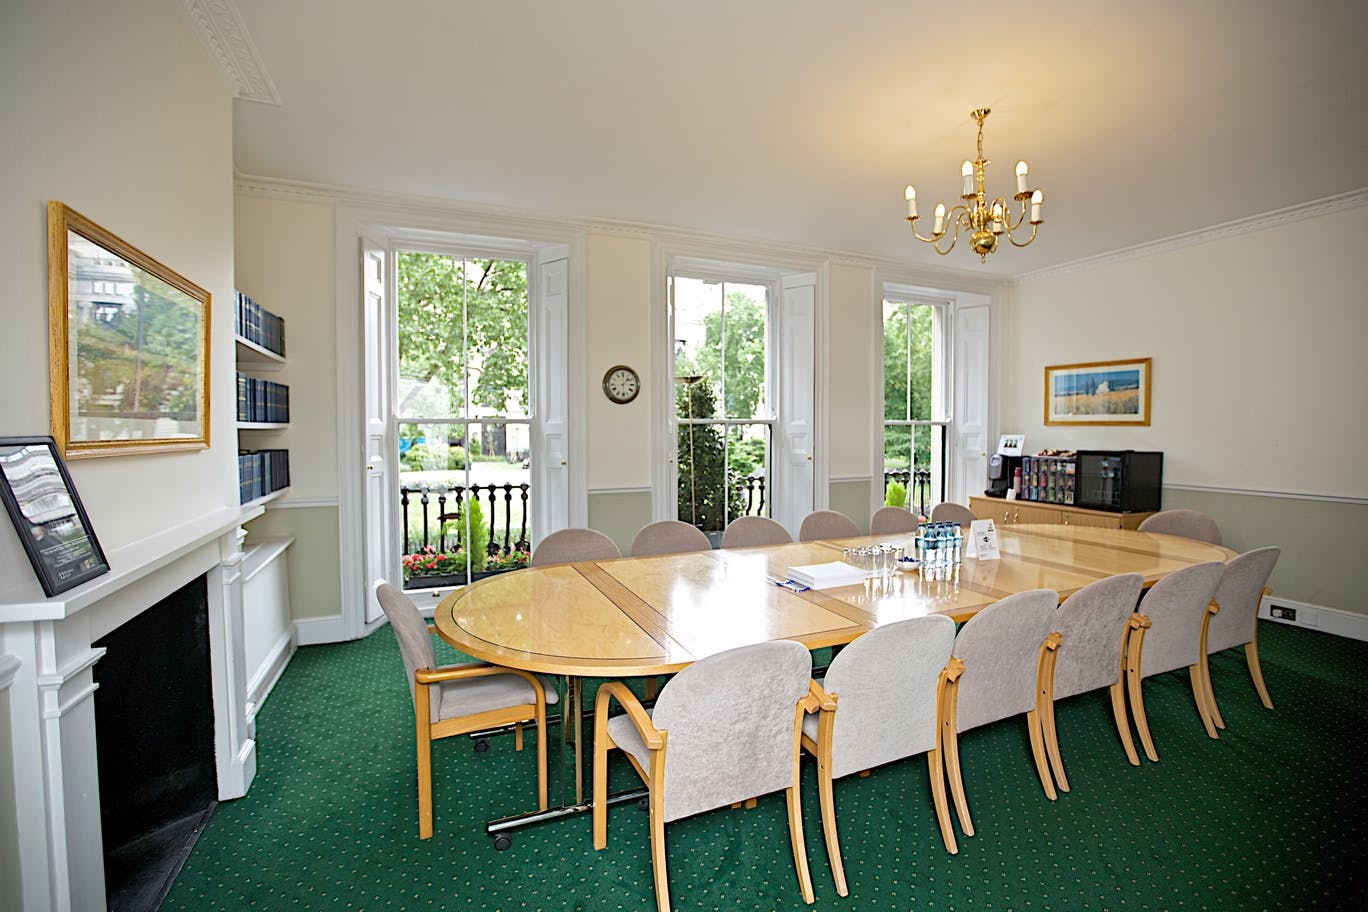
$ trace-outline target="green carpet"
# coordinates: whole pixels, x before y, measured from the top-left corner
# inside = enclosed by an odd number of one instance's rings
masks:
[[[1050,803],[1040,791],[1022,721],[1009,721],[967,733],[960,741],[965,784],[978,835],[959,838],[960,855],[946,854],[934,820],[924,756],[836,782],[836,797],[850,896],[836,896],[822,840],[812,760],[804,758],[805,833],[818,908],[871,910],[1368,910],[1368,781],[1357,767],[1367,758],[1368,644],[1261,622],[1261,653],[1275,711],[1261,708],[1238,649],[1212,658],[1212,674],[1227,728],[1218,741],[1207,739],[1193,707],[1186,672],[1147,680],[1146,703],[1160,762],[1128,765],[1113,727],[1105,691],[1061,702],[1056,716],[1071,792]],[[394,636],[384,629],[364,641],[300,649],[257,718],[258,774],[247,797],[220,805],[162,908],[169,910],[648,910],[654,908],[646,815],[631,803],[610,811],[608,849],[594,852],[587,814],[517,832],[512,850],[496,854],[483,830],[483,820],[534,807],[534,750],[515,754],[511,737],[495,738],[488,753],[476,754],[465,737],[434,744],[435,837],[426,843],[417,839],[412,714]],[[762,799],[755,810],[720,810],[667,825],[672,903],[677,910],[804,910],[793,871],[782,794]],[[614,788],[632,785],[635,776],[619,757],[613,767]]]

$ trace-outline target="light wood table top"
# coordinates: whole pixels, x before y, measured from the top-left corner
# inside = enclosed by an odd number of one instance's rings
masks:
[[[1117,573],[1140,572],[1147,586],[1177,570],[1204,561],[1229,559],[1235,553],[1222,547],[1168,535],[1062,525],[1015,525],[999,529],[1000,561],[964,559],[955,580],[931,581],[907,572],[853,586],[794,593],[772,583],[792,566],[841,560],[843,547],[881,542],[912,545],[914,533],[536,567],[489,577],[446,596],[436,607],[433,620],[443,639],[477,659],[533,671],[584,677],[631,676],[674,672],[709,654],[762,641],[786,637],[813,648],[849,642],[868,629],[910,617],[941,613],[960,621],[1006,595],[1037,588],[1053,588],[1064,598],[1091,582]]]

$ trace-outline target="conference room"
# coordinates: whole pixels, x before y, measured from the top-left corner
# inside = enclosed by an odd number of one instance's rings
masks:
[[[1368,165],[1364,83],[1352,70],[1368,19],[1356,4],[1160,3],[1138,10],[1060,3],[953,10],[885,4],[520,5],[213,2],[102,4],[8,4],[1,16],[7,135],[0,230],[14,283],[3,309],[16,345],[0,365],[0,483],[10,518],[0,528],[0,908],[882,909],[887,908],[1355,908],[1364,902],[1365,786],[1346,772],[1363,752],[1364,526],[1364,358]]]

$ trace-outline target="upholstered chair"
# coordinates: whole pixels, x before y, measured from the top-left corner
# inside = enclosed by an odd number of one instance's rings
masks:
[[[814,901],[803,836],[800,795],[799,740],[804,714],[817,704],[810,690],[811,656],[801,644],[779,639],[711,655],[685,668],[663,687],[652,711],[645,710],[631,691],[618,681],[601,684],[596,697],[593,781],[593,837],[596,850],[607,845],[607,751],[621,748],[648,788],[649,829],[658,911],[670,912],[664,824],[781,790],[786,793],[791,846],[802,897],[808,904]],[[612,717],[608,715],[611,700],[617,701],[626,712]]]
[[[968,507],[952,502],[944,502],[934,506],[929,517],[932,522],[948,522],[960,525],[967,529],[976,517]]]
[[[728,548],[786,544],[792,543],[792,537],[780,523],[767,517],[755,516],[744,516],[732,521],[724,531],[720,547]]]
[[[884,506],[875,511],[871,517],[870,530],[870,535],[885,535],[915,532],[919,524],[919,518],[916,514],[905,508],[889,506]]]
[[[646,556],[711,550],[711,544],[705,533],[694,526],[677,520],[664,520],[647,525],[640,530],[635,537],[631,547],[632,556]]]
[[[1266,547],[1247,552],[1228,561],[1215,595],[1218,611],[1209,617],[1205,651],[1202,657],[1203,673],[1208,689],[1210,715],[1218,729],[1226,727],[1215,701],[1207,656],[1241,645],[1245,647],[1246,661],[1252,681],[1263,705],[1270,710],[1273,706],[1264,681],[1257,649],[1257,616],[1262,597],[1271,593],[1266,584],[1280,555],[1280,547]]]
[[[431,741],[511,724],[515,726],[516,750],[523,748],[522,724],[534,722],[537,729],[537,755],[538,807],[547,809],[545,703],[542,683],[528,672],[480,663],[437,667],[431,633],[414,603],[401,591],[383,582],[374,591],[398,640],[415,712],[419,831],[420,839],[429,839],[433,833],[431,769]]]
[[[810,512],[803,520],[800,526],[798,540],[803,541],[848,538],[860,535],[860,530],[854,521],[840,512],[828,510]]]
[[[838,894],[848,895],[838,835],[833,780],[905,758],[925,753],[936,814],[945,846],[950,853],[958,853],[950,818],[939,746],[939,709],[944,683],[944,673],[955,639],[955,624],[945,615],[929,615],[888,624],[865,633],[844,648],[832,661],[823,680],[813,685],[820,711],[807,716],[803,724],[802,746],[817,758],[819,795],[826,846]]]
[[[1053,801],[1057,796],[1048,767],[1040,719],[1040,708],[1051,700],[1052,663],[1059,638],[1052,630],[1058,598],[1056,591],[1040,589],[1013,594],[980,610],[959,629],[949,665],[941,715],[941,746],[951,791],[962,830],[968,836],[975,835],[961,774],[958,735],[977,727],[1024,714],[1037,772],[1046,796]]]
[[[617,544],[603,533],[587,528],[568,528],[553,532],[540,542],[532,554],[529,566],[543,566],[561,563],[614,559],[622,556]]]
[[[1216,608],[1214,597],[1224,571],[1223,562],[1213,561],[1194,565],[1172,573],[1153,585],[1138,606],[1137,628],[1132,631],[1127,648],[1127,678],[1131,710],[1147,757],[1152,761],[1158,760],[1145,713],[1142,679],[1166,672],[1187,668],[1199,717],[1210,738],[1218,737],[1209,709],[1211,704],[1203,672],[1204,640],[1209,616]]]
[[[1198,511],[1183,509],[1160,511],[1139,523],[1138,531],[1158,533],[1174,535],[1220,545],[1222,541],[1219,527],[1211,517]]]
[[[1135,616],[1134,610],[1143,588],[1143,578],[1137,573],[1112,576],[1087,585],[1066,599],[1055,613],[1053,630],[1062,636],[1054,661],[1053,701],[1041,707],[1041,718],[1047,753],[1057,787],[1062,791],[1070,791],[1061,757],[1055,721],[1054,703],[1062,699],[1104,688],[1108,688],[1115,724],[1129,763],[1139,765],[1125,705],[1125,649]]]

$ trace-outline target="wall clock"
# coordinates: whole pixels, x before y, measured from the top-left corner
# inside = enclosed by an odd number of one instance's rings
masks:
[[[636,370],[624,365],[619,365],[609,368],[604,376],[602,385],[605,396],[611,401],[617,404],[625,404],[634,400],[640,391],[640,380]]]

